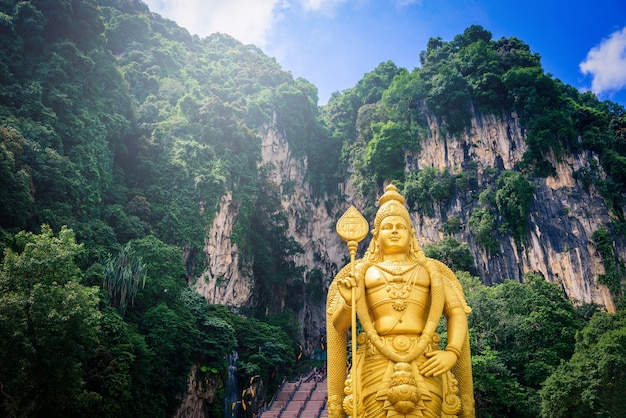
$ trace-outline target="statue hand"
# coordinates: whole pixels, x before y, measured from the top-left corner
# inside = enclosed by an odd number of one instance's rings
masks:
[[[341,295],[345,301],[347,305],[352,305],[352,289],[354,286],[356,293],[356,300],[358,301],[360,298],[361,292],[360,288],[357,284],[355,277],[350,274],[338,281],[338,289]]]
[[[428,359],[420,367],[420,373],[426,377],[434,376],[438,376],[450,370],[456,363],[457,359],[457,355],[450,351],[437,350],[424,354]]]

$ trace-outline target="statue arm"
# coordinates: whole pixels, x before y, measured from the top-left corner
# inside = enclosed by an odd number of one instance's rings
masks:
[[[468,326],[467,317],[463,309],[459,307],[451,310],[446,317],[447,323],[448,343],[446,347],[446,351],[453,351],[459,358],[468,334]]]
[[[339,332],[346,332],[350,328],[351,324],[351,308],[346,304],[344,299],[338,294],[339,301],[337,302],[335,310],[332,315],[332,323],[335,329]]]
[[[424,376],[437,376],[442,374],[453,368],[462,355],[468,335],[468,329],[467,314],[464,308],[464,303],[458,296],[448,279],[444,277],[444,308],[443,312],[447,322],[448,343],[445,350],[436,350],[425,354],[428,360],[421,365],[420,370]]]
[[[452,351],[459,357],[468,334],[468,327],[467,314],[465,311],[463,301],[461,301],[449,282],[446,280],[444,287],[445,296],[444,315],[447,321],[448,344],[445,351]]]
[[[336,330],[340,332],[346,332],[351,326],[351,304],[356,303],[351,300],[352,294],[352,287],[356,285],[356,302],[363,296],[364,282],[363,278],[368,265],[361,261],[357,261],[355,267],[355,273],[356,277],[353,277],[350,272],[350,265],[345,266],[336,276],[333,284],[336,286],[337,292],[334,297],[333,302],[333,309],[331,317],[332,323]]]
[[[460,358],[457,353],[456,363],[452,369],[459,386],[459,392],[462,402],[462,410],[458,417],[471,418],[475,418],[474,396],[468,327],[467,322],[467,316],[473,311],[467,304],[461,284],[455,274],[446,266],[442,263],[438,262],[444,277],[446,302],[443,314],[453,322],[457,322],[451,335],[450,332],[450,324],[448,327],[448,346],[446,347],[450,352],[456,348],[460,348]],[[459,342],[463,336],[465,335],[464,342]]]

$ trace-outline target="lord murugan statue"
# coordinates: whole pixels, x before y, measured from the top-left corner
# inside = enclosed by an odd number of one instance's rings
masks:
[[[471,310],[467,305],[460,283],[454,274],[445,264],[425,256],[418,243],[404,199],[393,185],[389,185],[380,199],[373,226],[371,242],[363,258],[355,260],[354,254],[359,241],[367,235],[368,224],[353,206],[338,222],[337,231],[347,243],[353,260],[337,274],[329,289],[327,303],[328,381],[328,418],[339,418],[348,415],[355,418],[475,417],[467,317]],[[447,341],[444,348],[436,329],[442,316],[446,318]],[[352,360],[348,365],[348,329],[352,329]],[[363,331],[356,337],[356,317]]]

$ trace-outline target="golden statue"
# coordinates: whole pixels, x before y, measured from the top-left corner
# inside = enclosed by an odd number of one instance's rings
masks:
[[[337,231],[348,244],[352,261],[339,272],[329,288],[327,304],[328,371],[328,418],[339,418],[348,415],[358,418],[447,417],[475,417],[467,318],[471,310],[466,303],[461,286],[453,272],[441,262],[426,257],[418,244],[409,214],[395,186],[389,185],[380,199],[369,247],[363,258],[355,261],[354,256],[358,242],[366,236],[368,224],[352,206],[337,224]],[[447,319],[447,344],[444,350],[439,347],[440,337],[435,331],[442,315]],[[347,376],[347,330],[352,328],[352,365]],[[364,331],[355,340],[356,315]]]

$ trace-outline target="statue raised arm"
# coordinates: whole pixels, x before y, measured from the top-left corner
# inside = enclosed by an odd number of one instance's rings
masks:
[[[459,281],[449,268],[439,261],[425,257],[417,241],[410,217],[402,197],[391,184],[380,199],[372,233],[372,239],[364,258],[355,261],[353,268],[344,267],[333,280],[328,293],[327,310],[329,418],[339,418],[356,413],[358,418],[397,417],[474,417],[474,405],[467,318],[471,310],[467,305]],[[363,331],[357,338],[358,348],[350,374],[346,376],[347,364],[347,331],[351,326],[351,308],[354,303]],[[447,344],[442,349],[436,329],[442,315],[447,319]]]

